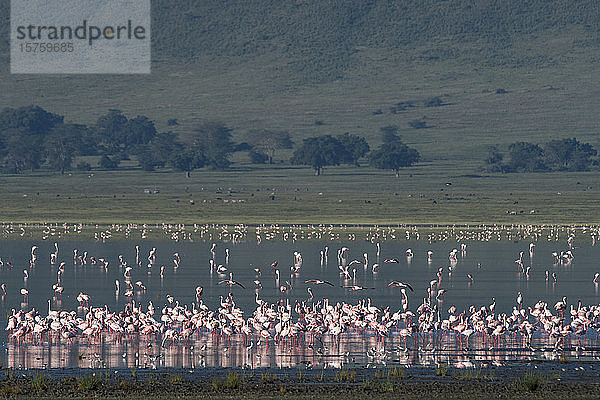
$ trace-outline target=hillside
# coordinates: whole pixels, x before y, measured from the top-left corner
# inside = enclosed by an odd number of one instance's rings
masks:
[[[161,129],[167,129],[166,120],[176,118],[181,124],[174,129],[184,136],[198,120],[221,121],[233,127],[238,140],[250,128],[288,129],[297,142],[307,136],[348,131],[366,136],[374,146],[379,143],[378,127],[396,123],[406,141],[419,149],[427,162],[444,162],[461,172],[470,173],[477,167],[488,144],[505,144],[524,138],[539,142],[573,136],[600,146],[597,136],[599,92],[594,83],[599,81],[600,4],[595,1],[468,1],[464,0],[392,1],[375,0],[329,1],[201,1],[153,1],[153,73],[149,76],[45,76],[8,74],[8,44],[5,39],[0,50],[3,55],[0,107],[37,104],[77,122],[89,123],[110,108],[120,108],[130,115],[149,114]],[[8,0],[0,0],[2,28],[8,34]],[[440,107],[424,107],[426,100],[439,95],[445,104]],[[413,120],[425,121],[429,129],[414,130],[407,124]],[[395,104],[410,101],[417,106],[399,111]]]

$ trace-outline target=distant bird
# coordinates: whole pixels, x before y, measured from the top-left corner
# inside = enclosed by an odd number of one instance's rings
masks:
[[[308,283],[316,285],[325,284],[334,287],[334,284],[328,281],[316,279],[311,279],[304,281],[304,283]]]
[[[233,274],[231,271],[229,276],[230,276],[228,280],[223,280],[219,282],[218,281],[218,285],[225,285],[230,286],[230,287],[235,285],[239,286],[244,289],[245,289],[244,285],[234,280],[233,279]]]
[[[217,269],[217,272],[221,274],[223,274],[228,270],[224,265],[220,264]]]
[[[64,287],[57,285],[59,284],[54,284],[52,287],[56,295],[57,294],[61,299],[62,297],[62,292],[64,291]]]
[[[413,292],[414,292],[414,290],[412,286],[410,284],[399,281],[391,281],[388,285],[388,287],[392,287],[407,288]]]
[[[352,285],[350,286],[342,286],[342,287],[350,290],[351,291],[357,291],[362,290],[375,289],[373,288],[365,287],[356,285]]]
[[[77,299],[80,304],[81,305],[85,304],[88,305],[89,303],[90,296],[81,292],[80,292],[77,297]]]
[[[385,258],[384,263],[399,263],[399,260],[397,258],[393,258],[391,259],[386,259]]]

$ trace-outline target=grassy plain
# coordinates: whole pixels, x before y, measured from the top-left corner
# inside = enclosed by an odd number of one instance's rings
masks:
[[[187,179],[183,173],[128,171],[95,171],[91,174],[78,172],[62,175],[55,173],[40,173],[22,176],[0,175],[1,195],[0,220],[17,222],[150,223],[208,223],[369,224],[395,225],[400,224],[481,224],[508,223],[545,224],[600,223],[600,209],[597,205],[600,191],[600,175],[595,173],[477,174],[457,175],[452,168],[425,164],[402,172],[398,179],[392,173],[364,167],[329,167],[317,178],[309,168],[279,166],[274,168],[236,168],[228,172],[196,171]],[[144,189],[159,190],[158,194],[145,194]]]
[[[595,83],[600,81],[600,52],[588,32],[575,25],[521,34],[508,44],[497,39],[492,50],[482,42],[457,41],[444,37],[391,50],[375,46],[355,46],[350,53],[351,65],[338,78],[312,82],[288,67],[302,59],[278,50],[247,55],[196,55],[193,62],[155,58],[151,75],[79,75],[49,76],[8,74],[8,55],[1,55],[0,107],[37,104],[74,122],[91,124],[110,108],[120,108],[129,116],[147,114],[161,130],[171,129],[185,137],[199,121],[220,121],[233,128],[234,139],[240,143],[249,128],[288,129],[296,143],[309,136],[349,132],[365,136],[373,149],[380,145],[379,127],[396,124],[405,142],[420,151],[424,159],[418,166],[404,170],[398,180],[390,172],[361,167],[330,167],[318,178],[308,169],[279,164],[271,168],[250,165],[245,153],[234,154],[234,168],[227,172],[195,171],[190,179],[168,170],[148,173],[133,169],[113,172],[94,170],[91,178],[80,172],[64,175],[40,172],[21,176],[0,175],[0,220],[30,222],[57,221],[112,223],[116,222],[335,223],[387,224],[520,223],[600,223],[598,171],[579,173],[517,174],[486,174],[479,170],[489,145],[505,146],[519,140],[543,144],[548,140],[575,137],[600,149],[600,90]],[[389,108],[403,101],[413,101],[416,106],[393,114]],[[438,95],[445,104],[440,107],[425,107],[424,101]],[[415,119],[425,120],[430,129],[412,129],[408,123]],[[278,161],[289,160],[290,149],[275,154]],[[144,195],[144,188],[160,188],[160,194]],[[167,127],[168,119],[177,118],[179,126]]]

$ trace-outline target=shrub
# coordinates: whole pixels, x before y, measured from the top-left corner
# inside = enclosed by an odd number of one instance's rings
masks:
[[[212,380],[211,384],[214,390],[219,390],[223,387],[223,383],[220,379],[216,378]]]
[[[261,379],[262,383],[272,383],[277,380],[277,376],[276,374],[272,374],[268,371],[261,374]]]
[[[39,393],[45,392],[48,388],[48,386],[50,382],[50,380],[46,375],[42,374],[37,374],[32,377],[31,382],[31,388]]]
[[[393,367],[393,368],[388,371],[388,379],[400,379],[404,378],[405,374],[404,368],[396,366]]]
[[[1,387],[0,388],[0,394],[7,396],[13,394],[17,394],[15,395],[21,394],[23,393],[23,389],[18,385],[5,385]]]
[[[545,380],[542,374],[529,371],[527,371],[519,381],[519,385],[524,391],[532,392],[538,389]]]
[[[229,372],[226,379],[225,383],[225,387],[229,389],[236,389],[240,387],[242,382],[241,378],[237,372]]]
[[[374,379],[383,379],[385,376],[385,371],[381,370],[377,370],[374,375]]]
[[[78,389],[85,391],[89,391],[98,389],[102,383],[102,378],[94,374],[93,375],[89,375],[81,377],[77,379]]]
[[[373,383],[369,378],[365,378],[363,379],[362,388],[365,389],[372,389],[373,387]]]
[[[351,383],[355,382],[356,375],[356,371],[353,370],[351,371],[343,368],[336,372],[336,376],[335,378],[336,382],[341,383],[345,382],[347,383]]]
[[[169,377],[168,382],[169,380],[169,384],[174,385],[178,385],[182,383],[182,376],[177,374],[170,374]]]

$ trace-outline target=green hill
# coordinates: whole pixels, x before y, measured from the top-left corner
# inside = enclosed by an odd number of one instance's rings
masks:
[[[174,117],[181,123],[176,130],[184,136],[195,123],[204,120],[220,121],[232,126],[239,141],[250,128],[288,129],[296,141],[316,134],[350,132],[366,136],[373,145],[379,144],[378,127],[396,123],[406,141],[420,150],[426,162],[441,162],[468,174],[478,166],[488,144],[505,144],[524,139],[536,142],[576,136],[597,146],[599,92],[595,83],[599,81],[600,5],[597,1],[535,0],[470,1],[464,0],[390,1],[386,0],[304,1],[199,1],[153,1],[153,73],[148,76],[103,75],[77,76],[8,75],[8,41],[1,42],[2,66],[0,107],[37,104],[76,122],[90,123],[110,108],[119,108],[132,115],[145,114],[156,120],[158,128],[167,129],[166,121]],[[9,1],[1,0],[0,9],[4,38],[8,37]],[[444,106],[426,107],[426,101],[439,95]],[[428,129],[411,129],[410,121],[424,121]],[[415,106],[403,110],[397,103],[411,102]]]

